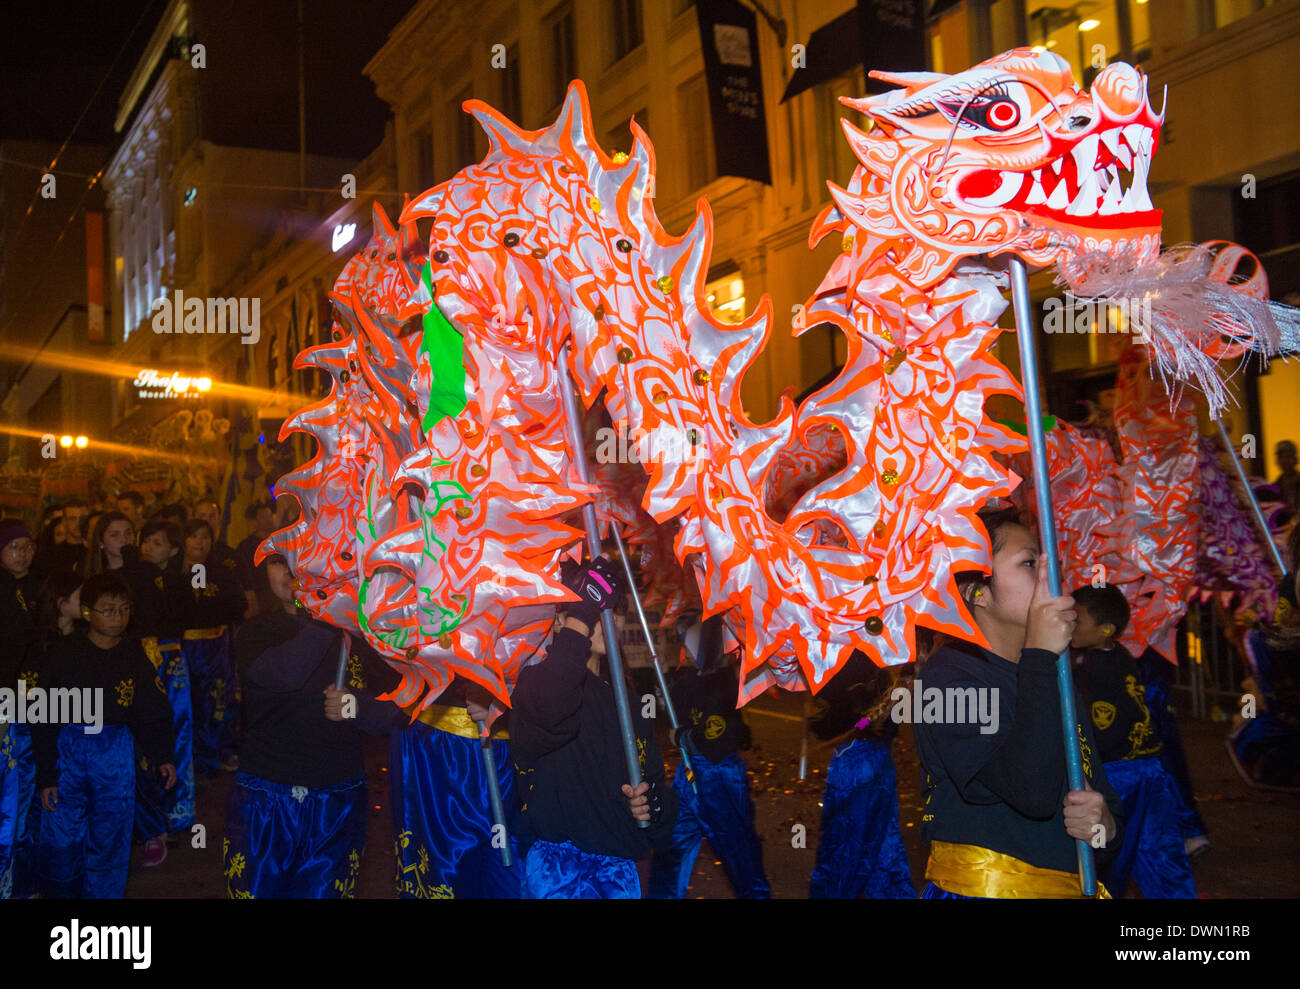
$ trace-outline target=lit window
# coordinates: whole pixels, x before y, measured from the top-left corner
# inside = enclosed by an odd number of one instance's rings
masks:
[[[745,292],[743,278],[738,272],[733,272],[717,278],[707,283],[705,288],[706,300],[714,317],[723,323],[739,323],[745,318]]]

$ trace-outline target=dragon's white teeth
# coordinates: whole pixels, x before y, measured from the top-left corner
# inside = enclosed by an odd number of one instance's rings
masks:
[[[1115,215],[1122,211],[1122,197],[1119,181],[1112,181],[1106,189],[1104,197],[1098,212],[1103,216]]]
[[[1089,171],[1084,176],[1079,192],[1066,211],[1068,215],[1083,216],[1094,215],[1097,211],[1097,203],[1099,194],[1097,176],[1097,172]]]
[[[1032,184],[1026,200],[1026,205],[1032,205],[1043,204],[1047,202],[1047,198],[1043,190],[1041,179],[1042,172],[1040,168],[1031,173]]]
[[[1046,203],[1049,209],[1060,211],[1066,209],[1070,204],[1066,183],[1063,180],[1056,185]]]
[[[1098,134],[1092,134],[1080,140],[1071,150],[1076,166],[1076,174],[1082,177],[1086,173],[1090,173],[1095,169],[1099,139]]]
[[[1133,161],[1134,155],[1133,150],[1125,144],[1120,144],[1117,154],[1119,160],[1127,170],[1131,170],[1133,166]]]
[[[1064,157],[1059,157],[1054,159],[1049,163],[1054,173],[1059,176],[1062,170],[1064,162]]]
[[[1119,157],[1119,141],[1121,134],[1120,128],[1112,128],[1103,132],[1100,136],[1101,140],[1113,156]]]

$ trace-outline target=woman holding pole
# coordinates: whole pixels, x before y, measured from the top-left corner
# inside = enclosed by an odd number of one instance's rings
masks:
[[[1076,722],[1084,780],[1083,790],[1069,788],[1056,675],[1057,658],[1068,646],[1076,620],[1072,598],[1050,594],[1046,560],[1033,533],[1004,513],[983,516],[992,548],[990,573],[964,572],[957,576],[959,591],[990,647],[955,640],[939,649],[925,664],[917,679],[926,691],[986,691],[985,702],[997,708],[998,720],[921,718],[915,730],[925,789],[923,833],[932,843],[922,898],[1070,898],[1082,895],[1075,842],[1084,841],[1105,862],[1120,845],[1122,803],[1105,778],[1089,724]]]

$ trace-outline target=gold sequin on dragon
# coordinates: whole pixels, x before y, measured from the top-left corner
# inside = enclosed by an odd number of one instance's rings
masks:
[[[907,353],[903,347],[897,347],[892,353],[885,365],[885,371],[888,375],[894,373],[906,359]]]
[[[627,347],[621,347],[617,352],[617,360],[622,364],[628,364],[634,359],[635,355],[631,348]]]
[[[877,616],[872,616],[867,618],[864,624],[866,631],[874,635],[878,635],[882,633],[884,629],[884,624],[881,618]]]
[[[665,293],[671,292],[675,284],[674,280],[671,276],[665,275],[656,279],[656,284],[661,291]]]

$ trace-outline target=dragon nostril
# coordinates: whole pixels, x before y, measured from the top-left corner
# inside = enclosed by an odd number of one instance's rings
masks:
[[[1087,115],[1073,115],[1068,118],[1068,125],[1071,130],[1080,130],[1085,128],[1092,122],[1092,118]]]

